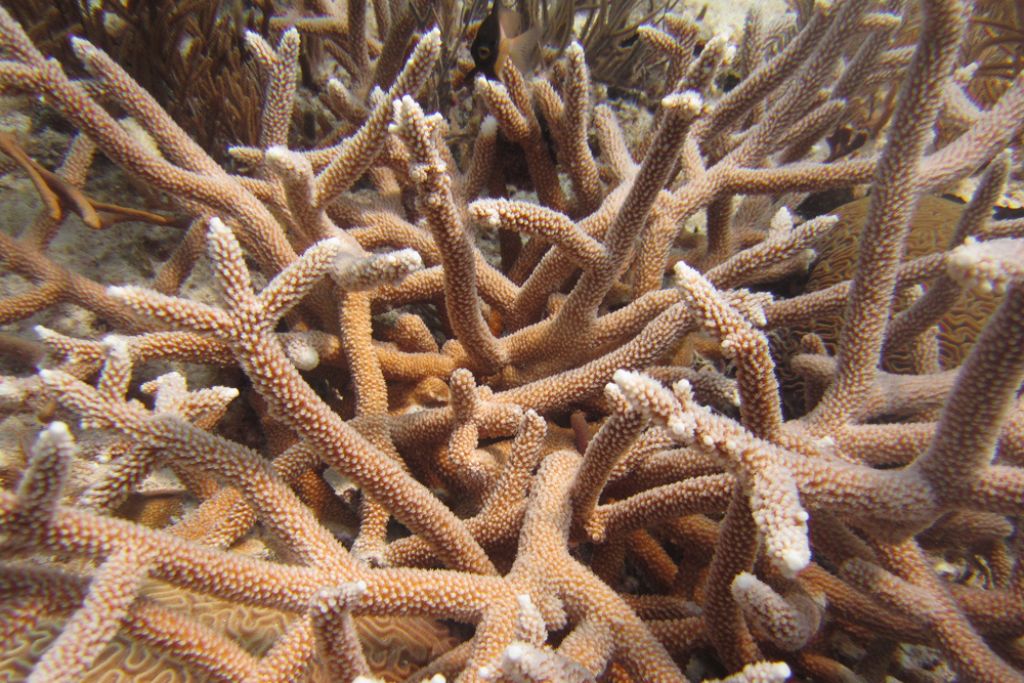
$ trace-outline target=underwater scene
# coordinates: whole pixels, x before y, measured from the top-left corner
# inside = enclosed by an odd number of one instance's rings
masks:
[[[58,682],[761,683],[1024,683],[1024,3],[997,0],[0,0],[0,681]]]

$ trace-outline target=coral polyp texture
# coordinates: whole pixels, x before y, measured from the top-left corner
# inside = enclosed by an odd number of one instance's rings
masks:
[[[9,182],[42,198],[36,217],[7,216],[0,236],[3,453],[0,499],[0,671],[6,680],[397,681],[1024,681],[1024,221],[994,210],[1018,185],[1015,140],[1024,118],[1024,76],[991,101],[974,101],[964,36],[974,8],[955,0],[814,2],[774,18],[752,13],[740,35],[707,37],[697,20],[669,13],[609,50],[634,50],[645,65],[646,120],[591,75],[583,46],[542,52],[529,74],[504,59],[497,79],[470,78],[456,3],[319,1],[272,16],[240,40],[261,78],[257,144],[208,151],[120,64],[83,37],[70,37],[67,65],[39,51],[25,28],[0,7],[0,86],[13,112],[37,109],[27,128],[0,138]],[[150,249],[157,266],[133,276],[73,258],[100,231],[132,253]],[[967,183],[973,188],[964,206],[940,196]],[[312,148],[294,144],[328,130]]]

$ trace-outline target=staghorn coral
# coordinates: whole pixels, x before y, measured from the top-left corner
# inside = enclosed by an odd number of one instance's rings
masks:
[[[677,16],[640,32],[670,74],[647,136],[632,150],[613,111],[597,102],[582,46],[572,45],[549,75],[520,74],[511,65],[443,119],[418,100],[452,49],[436,29],[418,32],[417,3],[322,2],[315,17],[279,16],[276,43],[252,33],[245,40],[265,78],[257,144],[229,150],[247,173],[224,168],[107,54],[81,37],[70,43],[89,80],[72,79],[0,8],[0,90],[43,98],[77,133],[55,172],[10,146],[48,204],[32,224],[0,234],[0,260],[32,285],[0,300],[0,321],[13,327],[0,348],[19,372],[4,377],[0,406],[12,418],[46,423],[6,467],[0,499],[0,667],[30,681],[159,676],[232,681],[359,680],[678,681],[686,677],[732,681],[933,679],[944,674],[972,681],[1021,681],[1024,589],[1019,520],[1023,511],[1024,248],[1021,223],[991,218],[1009,176],[1008,148],[1024,118],[1024,77],[986,109],[971,102],[955,69],[968,13],[958,0],[922,0],[917,47],[892,46],[899,3],[840,2],[809,6],[772,29],[753,16],[743,36],[741,81],[726,94],[716,88],[730,48],[718,37],[694,58],[695,23]],[[135,181],[165,195],[180,237],[156,274],[143,284],[98,282],[58,259],[52,246],[92,201],[83,190],[98,149]],[[329,80],[321,93],[346,126],[315,149],[289,148],[303,43],[327,32],[346,45],[348,80]],[[881,138],[837,156],[823,149],[859,98],[868,98],[900,66],[902,84]],[[953,226],[921,252],[904,253],[923,198],[978,172],[977,190]],[[809,193],[866,188],[869,198],[857,249],[836,217],[796,215]],[[37,326],[38,342],[23,338],[19,324],[64,303],[89,311],[117,332],[92,340]],[[965,289],[999,300],[961,354],[940,353],[938,324],[948,328]],[[806,271],[814,249],[857,255],[853,269],[820,286],[784,288]],[[172,481],[181,516],[129,504],[159,478]],[[476,125],[472,150],[448,146],[450,132]],[[208,265],[220,296],[192,293]],[[801,391],[804,411],[784,413],[791,391]],[[789,367],[804,380],[797,390],[780,379]],[[801,332],[799,353],[776,341]],[[698,235],[686,229],[699,213],[707,227]]]
[[[69,37],[86,37],[125,67],[139,83],[165,107],[174,120],[192,132],[193,139],[222,161],[226,144],[254,144],[257,139],[260,104],[260,85],[256,68],[244,56],[243,33],[248,29],[266,33],[270,3],[247,3],[240,0],[218,0],[214,2],[179,2],[172,0],[141,2],[134,0],[19,0],[8,3],[13,16],[23,24],[43,53],[60,58],[77,77],[85,74],[74,61]]]

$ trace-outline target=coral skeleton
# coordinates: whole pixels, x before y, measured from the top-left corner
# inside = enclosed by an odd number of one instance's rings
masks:
[[[0,92],[44,106],[73,134],[55,171],[12,135],[0,141],[13,175],[27,174],[43,205],[35,219],[0,231],[0,264],[25,285],[0,297],[0,430],[16,432],[0,463],[0,674],[13,680],[405,681],[1024,681],[1024,225],[993,210],[1015,182],[1017,134],[1024,123],[1024,74],[983,104],[972,97],[966,26],[980,9],[957,0],[811,2],[773,20],[752,12],[741,36],[702,39],[698,20],[672,14],[638,29],[636,44],[662,77],[645,84],[650,117],[640,136],[630,134],[622,106],[591,73],[584,47],[574,42],[527,74],[507,59],[497,75],[437,91],[466,50],[449,31],[458,3],[316,0],[275,18],[242,42],[262,78],[257,142],[210,153],[113,57],[82,36],[69,38],[76,65],[48,57],[7,10],[0,6]],[[118,234],[129,220],[175,235],[155,272],[130,283],[85,272],[53,247],[59,235]],[[151,201],[145,210],[130,208],[135,196],[100,202],[89,180],[106,159]],[[919,218],[950,186],[973,182],[969,201],[941,219],[949,230],[920,235]],[[294,145],[300,105],[335,129],[315,146]],[[809,204],[836,193],[862,201],[861,224]],[[82,310],[111,334],[82,334],[61,321],[63,311]]]

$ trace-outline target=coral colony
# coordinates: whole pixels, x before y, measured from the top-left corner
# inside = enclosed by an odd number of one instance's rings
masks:
[[[736,46],[701,35],[699,22],[670,13],[640,28],[631,44],[662,70],[645,85],[651,118],[632,138],[622,108],[590,74],[582,45],[544,53],[532,73],[506,59],[497,77],[457,82],[441,107],[434,87],[467,52],[423,2],[316,2],[245,35],[244,48],[262,76],[258,140],[213,154],[95,42],[73,35],[63,62],[46,55],[8,11],[0,8],[0,89],[60,118],[69,141],[62,161],[37,157],[10,135],[1,142],[14,176],[29,177],[44,205],[34,220],[3,224],[0,261],[25,287],[0,299],[3,415],[29,432],[5,454],[0,502],[0,671],[16,680],[407,681],[1024,681],[1024,398],[1024,222],[993,210],[1014,189],[1015,139],[1024,117],[1024,77],[1010,78],[992,102],[971,95],[976,66],[963,61],[973,10],[957,0],[815,2],[776,18],[752,14]],[[116,234],[125,220],[176,225],[176,243],[143,286],[81,272],[51,248],[58,235]],[[293,145],[297,106],[328,102],[335,135],[318,145]],[[41,314],[84,309],[105,326],[86,339]],[[89,175],[112,164],[127,178],[120,195],[98,200]],[[839,191],[861,206],[859,224],[840,202],[813,212],[810,201]],[[929,201],[957,207],[936,224]],[[970,183],[965,206],[941,197]],[[829,285],[811,286],[824,267],[837,274]],[[316,72],[335,71],[318,92]],[[145,191],[147,210],[128,208]]]

